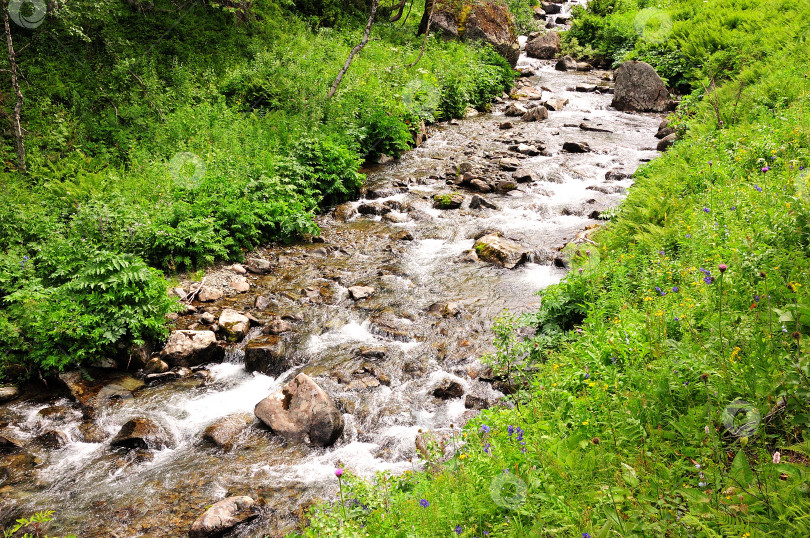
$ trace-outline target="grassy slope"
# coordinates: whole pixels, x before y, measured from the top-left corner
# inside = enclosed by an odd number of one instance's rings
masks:
[[[504,315],[498,329],[499,365],[529,352],[534,375],[516,398],[517,408],[485,411],[459,435],[466,445],[435,472],[419,472],[396,478],[381,476],[374,484],[344,476],[344,495],[350,498],[346,525],[339,507],[324,505],[314,509],[308,535],[433,536],[612,536],[804,536],[810,534],[810,476],[805,465],[810,457],[810,299],[810,235],[810,82],[809,5],[791,2],[759,3],[742,0],[672,0],[666,9],[675,21],[673,35],[659,49],[679,51],[692,88],[715,77],[719,87],[716,97],[687,96],[675,118],[685,135],[671,150],[636,173],[636,182],[617,217],[595,238],[599,245],[575,252],[575,270],[565,281],[543,293],[543,309],[519,321]],[[629,2],[600,23],[606,28],[632,23],[638,6]],[[509,330],[518,322],[540,328],[538,337],[519,342]],[[650,53],[649,42],[619,43],[630,57]]]
[[[415,32],[418,17],[412,14],[406,26],[379,21],[368,46],[357,56],[334,99],[326,101],[326,92],[352,47],[361,39],[364,23],[362,11],[353,18],[339,2],[329,2],[329,11],[344,18],[332,28],[311,26],[295,11],[270,2],[255,2],[253,19],[238,24],[233,14],[202,3],[190,3],[180,10],[169,1],[158,1],[140,11],[116,0],[98,0],[99,13],[83,21],[84,38],[77,37],[61,19],[48,18],[39,30],[13,29],[25,82],[29,177],[15,174],[12,140],[4,138],[0,147],[3,165],[0,207],[0,373],[12,380],[42,370],[66,368],[125,350],[128,342],[159,338],[165,332],[163,315],[172,308],[159,272],[196,269],[220,259],[240,259],[245,251],[269,240],[289,240],[317,231],[311,216],[320,209],[355,195],[364,177],[357,172],[363,160],[381,154],[396,155],[408,149],[420,122],[462,116],[469,105],[481,108],[512,84],[513,71],[491,50],[430,38],[425,55],[416,67],[405,66],[416,58],[423,41]]]

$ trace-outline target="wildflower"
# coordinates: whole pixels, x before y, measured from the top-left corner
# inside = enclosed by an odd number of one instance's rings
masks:
[[[484,448],[484,452],[491,455],[491,447],[490,443],[487,443]]]
[[[779,464],[781,460],[781,453],[778,451],[776,451],[773,455],[773,456],[772,460],[773,464]]]
[[[675,285],[672,289],[673,294],[674,293],[677,293],[679,290],[680,289],[676,286]]]
[[[699,487],[705,487],[706,485],[706,483],[704,482],[699,482]]]
[[[340,478],[341,477],[343,473],[343,469],[341,468],[336,468],[334,472],[336,477]]]
[[[710,209],[706,207],[705,208],[704,206],[703,211],[708,214],[709,212],[710,214]]]
[[[685,236],[686,239],[691,238],[691,234],[688,234],[688,232]]]
[[[709,285],[713,282],[712,281],[711,277],[707,276],[702,280],[707,284]]]
[[[583,268],[580,267],[578,270],[578,271],[580,275],[583,274]]]
[[[420,505],[424,508],[426,508],[430,506],[430,505],[429,501],[425,499],[421,499],[420,501]]]
[[[524,432],[519,426],[517,429],[518,434],[517,436],[517,440],[519,441],[522,441]]]
[[[763,190],[762,188],[755,184],[754,188],[759,192],[762,192]]]
[[[454,530],[455,530],[456,534],[459,535],[463,532],[463,530],[461,526],[457,525]]]
[[[588,373],[586,373],[584,377],[585,380],[586,378],[586,380],[590,378],[590,374]]]
[[[509,436],[513,435],[514,431],[514,427],[511,425],[509,425],[507,431]]]
[[[587,532],[583,532],[582,534],[582,538],[591,538],[591,535]]]
[[[490,432],[490,428],[485,424],[481,426],[481,431],[484,433],[488,433]]]
[[[720,264],[719,264],[718,268],[721,274],[725,272],[726,271],[728,267],[726,264],[722,263]]]
[[[685,386],[688,386],[689,385],[689,381],[687,381],[683,382],[684,387]]]
[[[755,294],[753,298],[755,303],[757,303],[759,302],[761,298],[760,296]]]
[[[769,165],[764,167],[760,170],[764,173],[764,172],[768,172],[770,169]]]

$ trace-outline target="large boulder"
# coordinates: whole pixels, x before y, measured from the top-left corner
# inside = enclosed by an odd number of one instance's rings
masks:
[[[221,313],[218,320],[218,324],[225,334],[227,339],[231,341],[237,341],[243,338],[250,326],[250,319],[246,316],[232,309],[224,309]]]
[[[321,446],[330,446],[343,434],[344,424],[342,414],[329,396],[308,375],[300,374],[279,390],[258,403],[254,411],[255,415],[275,433],[289,439],[307,442]]]
[[[195,520],[190,529],[189,534],[190,538],[204,538],[220,536],[240,524],[256,517],[258,513],[255,509],[255,501],[249,496],[233,496],[225,499],[214,504]]]
[[[541,59],[554,59],[560,52],[560,40],[559,33],[555,31],[550,31],[535,38],[528,42],[526,46],[526,54],[530,57]]]
[[[232,447],[234,439],[252,423],[254,418],[250,413],[239,413],[238,414],[230,415],[223,418],[208,426],[203,433],[203,439],[228,450]]]
[[[172,445],[172,440],[170,436],[163,427],[149,418],[139,417],[131,420],[124,424],[114,438],[110,442],[111,446],[140,449],[154,449],[158,450]]]
[[[431,21],[430,28],[431,32],[448,38],[482,42],[488,43],[514,67],[517,63],[520,52],[520,48],[513,21],[506,3],[496,0],[485,0],[471,4],[465,3],[437,2]]]
[[[224,348],[219,346],[214,332],[207,330],[177,330],[172,332],[164,348],[161,352],[161,359],[171,366],[184,366],[188,367],[213,362],[221,362],[224,357]]]
[[[272,377],[278,377],[290,368],[292,364],[286,353],[286,347],[282,338],[277,335],[268,335],[252,341],[245,348],[245,367],[247,371],[252,372],[256,371]]]
[[[540,121],[544,120],[548,118],[548,109],[544,106],[538,106],[531,109],[524,114],[521,119],[525,122],[529,122]]]
[[[671,109],[674,103],[665,85],[652,66],[644,62],[634,61],[627,61],[620,66],[615,76],[615,92],[611,106],[624,111],[655,112],[663,112]]]
[[[18,387],[14,386],[0,386],[0,403],[12,400],[16,398],[20,395],[20,391]]]
[[[529,251],[519,243],[494,234],[490,234],[479,238],[474,245],[474,249],[480,259],[511,269],[527,261],[528,257]]]
[[[575,59],[568,55],[566,55],[558,60],[554,68],[558,71],[577,71],[577,63]]]
[[[520,48],[510,13],[506,4],[493,1],[486,1],[474,4],[464,23],[464,39],[488,43],[514,67],[517,63],[520,53]]]

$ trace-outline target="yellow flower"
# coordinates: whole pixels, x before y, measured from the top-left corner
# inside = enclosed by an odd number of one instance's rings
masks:
[[[582,421],[582,425],[586,425],[585,426],[589,425],[589,421],[587,420],[583,422]]]
[[[588,384],[589,387],[593,387],[595,384],[595,382],[592,382]]]
[[[554,387],[558,386],[557,385],[557,383],[555,382],[551,385]]]

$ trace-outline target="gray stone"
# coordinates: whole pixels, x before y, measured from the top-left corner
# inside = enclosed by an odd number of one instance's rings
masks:
[[[289,439],[300,441],[306,441],[319,446],[330,446],[343,434],[344,424],[342,415],[330,397],[308,375],[298,374],[294,379],[285,385],[282,389],[259,402],[254,411],[255,415],[275,433]]]
[[[560,40],[559,33],[555,31],[550,31],[528,42],[526,46],[526,54],[530,57],[541,59],[551,59],[557,56],[560,51]]]
[[[220,536],[238,525],[258,516],[258,512],[254,508],[255,503],[253,499],[247,496],[233,496],[225,499],[214,504],[195,520],[189,531],[190,538],[204,538]]]
[[[250,326],[250,321],[248,317],[232,309],[227,308],[221,312],[217,323],[225,334],[227,339],[231,341],[238,341],[245,335]]]
[[[211,362],[220,362],[224,357],[224,349],[217,344],[216,335],[213,331],[178,330],[172,332],[160,356],[170,366],[194,366]]]
[[[671,109],[674,104],[666,87],[652,66],[644,62],[628,61],[622,64],[616,73],[615,93],[611,106],[624,111],[655,112],[663,112]]]
[[[203,433],[203,439],[227,450],[231,449],[234,439],[252,423],[254,419],[253,415],[246,413],[240,413],[225,417],[208,426]]]
[[[474,249],[480,259],[511,269],[526,262],[528,258],[529,250],[523,247],[520,243],[492,234],[479,238],[474,245]]]
[[[110,442],[111,446],[123,447],[130,449],[153,449],[157,450],[171,446],[173,441],[164,428],[149,418],[140,417],[131,420],[124,424],[117,434]]]

